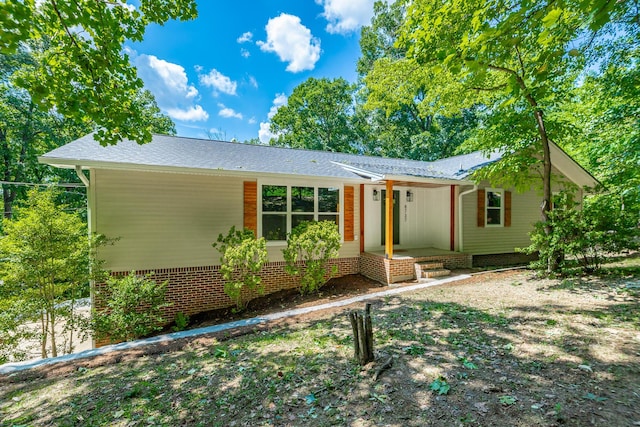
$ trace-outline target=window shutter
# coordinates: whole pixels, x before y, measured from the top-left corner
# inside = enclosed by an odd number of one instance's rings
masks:
[[[511,208],[512,200],[511,193],[510,191],[505,191],[504,193],[505,197],[505,201],[504,222],[504,226],[506,227],[510,227],[511,225]]]
[[[481,189],[477,189],[477,227],[485,227],[485,190]]]
[[[253,231],[256,236],[258,231],[257,222],[257,182],[245,181],[244,184],[244,213],[243,226]]]
[[[354,188],[351,186],[345,186],[344,189],[344,241],[354,241],[355,234],[354,231]]]

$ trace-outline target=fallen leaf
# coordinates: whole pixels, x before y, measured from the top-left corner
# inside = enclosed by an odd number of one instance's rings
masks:
[[[483,414],[486,414],[489,410],[487,407],[487,403],[489,402],[478,402],[474,403],[474,408],[479,412]]]

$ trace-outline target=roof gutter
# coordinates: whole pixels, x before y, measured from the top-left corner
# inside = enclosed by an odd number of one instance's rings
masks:
[[[462,197],[469,194],[470,194],[478,190],[478,185],[474,184],[472,189],[463,192],[458,194],[458,208],[459,212],[458,216],[459,226],[459,252],[464,252],[463,225],[463,220]]]
[[[380,181],[384,179],[384,175],[377,174],[363,169],[354,167],[349,165],[334,161],[330,162],[341,167],[346,170],[360,176],[368,178],[372,181]]]

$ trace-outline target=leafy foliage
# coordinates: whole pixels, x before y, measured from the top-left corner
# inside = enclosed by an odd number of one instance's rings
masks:
[[[182,312],[178,312],[175,317],[174,322],[175,324],[172,329],[176,332],[184,330],[188,326],[190,319],[188,315],[186,315]]]
[[[300,293],[308,293],[317,292],[326,282],[330,276],[336,273],[338,267],[334,266],[329,270],[328,265],[329,260],[338,256],[338,252],[341,246],[341,239],[338,228],[335,222],[330,221],[306,222],[301,223],[290,232],[287,238],[287,248],[282,251],[287,264],[285,268],[288,274],[300,276]]]
[[[94,299],[99,301],[98,306],[104,307],[93,311],[92,325],[96,340],[107,339],[113,342],[127,341],[148,335],[153,332],[161,329],[166,320],[162,314],[162,310],[169,305],[166,301],[165,296],[168,282],[158,284],[151,279],[152,275],[138,276],[134,270],[124,277],[109,277],[104,285],[96,286]]]
[[[440,376],[433,381],[429,384],[429,389],[435,393],[439,395],[446,395],[448,394],[450,390],[450,386],[449,384],[444,377]]]
[[[362,28],[360,43],[362,55],[358,61],[357,68],[361,81],[356,108],[356,116],[364,116],[361,120],[367,123],[367,132],[363,133],[364,149],[367,154],[422,160],[434,160],[452,155],[462,142],[469,137],[477,126],[476,119],[478,109],[466,109],[461,114],[458,108],[446,110],[438,98],[450,96],[452,88],[442,83],[451,81],[445,72],[439,71],[435,73],[406,57],[406,48],[397,42],[406,13],[406,5],[402,2],[391,3],[376,2],[371,25]]]
[[[6,235],[0,240],[0,256],[2,260],[2,273],[3,282],[0,286],[0,303],[5,305],[8,313],[14,313],[19,322],[36,321],[41,325],[40,340],[42,357],[57,356],[59,351],[70,352],[73,347],[73,331],[80,321],[73,310],[76,300],[87,293],[89,280],[100,273],[100,263],[95,260],[94,249],[105,241],[100,237],[88,238],[86,226],[78,215],[65,212],[63,206],[59,207],[55,205],[56,191],[49,189],[45,191],[31,190],[25,206],[19,210],[15,219],[5,219],[3,224]],[[62,349],[58,342],[59,334],[56,330],[63,320],[71,333],[66,345]],[[10,339],[16,342],[21,338],[22,333],[18,327]],[[5,321],[0,328],[7,329]]]
[[[72,140],[88,133],[94,128],[89,117],[67,119],[57,111],[40,109],[29,93],[15,84],[14,80],[25,73],[31,72],[38,67],[38,60],[50,46],[45,41],[33,41],[11,54],[0,54],[0,180],[4,181],[2,185],[2,199],[4,206],[4,217],[11,218],[13,203],[26,198],[26,187],[23,183],[79,182],[74,170],[53,168],[38,162],[37,157]],[[168,116],[162,115],[151,93],[145,90],[139,90],[131,102],[145,111],[145,121],[142,126],[149,127],[156,133],[175,133],[175,126]],[[71,208],[82,210],[86,209],[86,197],[84,185],[59,192],[57,197]]]
[[[260,272],[267,260],[266,240],[262,237],[257,240],[254,233],[251,229],[237,230],[233,225],[226,236],[220,234],[213,247],[218,249],[221,255],[221,273],[225,281],[224,290],[234,303],[237,309],[244,308],[242,293],[244,288],[262,293]]]
[[[346,80],[339,78],[334,80],[310,78],[296,87],[287,101],[287,105],[281,106],[271,121],[271,131],[279,137],[271,142],[271,144],[296,148],[305,148],[318,150],[342,152],[354,152],[356,147],[353,145],[354,133],[351,122],[351,117],[353,113],[352,87]]]
[[[639,244],[640,231],[638,227],[637,213],[622,209],[620,198],[615,195],[602,195],[586,199],[582,209],[578,209],[571,193],[564,193],[557,197],[556,206],[548,215],[552,225],[552,232],[548,236],[544,231],[542,222],[537,224],[531,234],[531,245],[524,250],[528,253],[540,252],[540,261],[534,262],[535,267],[543,269],[549,264],[549,258],[561,256],[559,267],[567,266],[568,258],[577,259],[584,270],[588,272],[592,272],[600,268],[606,254],[617,253],[623,250],[636,249]]]
[[[140,143],[151,141],[151,127],[147,124],[150,112],[141,104],[135,101],[143,85],[123,48],[126,41],[138,42],[143,39],[146,26],[152,23],[161,25],[171,19],[190,20],[197,16],[195,0],[142,0],[137,7],[133,7],[124,0],[117,0],[112,2],[85,0],[66,2],[47,0],[35,2],[31,0],[23,2],[1,2],[2,25],[0,29],[0,52],[13,54],[23,43],[33,40],[47,40],[51,43],[45,50],[37,54],[37,66],[14,77],[14,84],[28,90],[35,105],[46,111],[55,108],[60,113],[79,122],[87,119],[97,126],[96,138],[103,144],[113,144],[125,137]]]

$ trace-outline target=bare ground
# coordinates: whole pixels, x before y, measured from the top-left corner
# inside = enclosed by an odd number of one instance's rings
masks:
[[[361,370],[352,360],[351,330],[345,312],[363,305],[324,311],[250,328],[104,356],[71,364],[47,366],[16,375],[0,377],[0,419],[3,425],[201,425],[240,426],[269,425],[422,426],[554,426],[567,425],[640,426],[640,278],[635,270],[603,278],[539,279],[527,271],[482,274],[460,282],[374,301],[376,361]],[[378,289],[357,276],[324,290],[323,301]],[[281,295],[254,302],[253,313],[292,308],[290,304],[312,304],[310,300],[291,301],[291,296]],[[379,372],[382,363],[391,360],[391,366]]]

